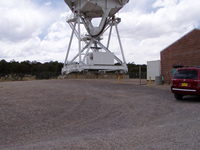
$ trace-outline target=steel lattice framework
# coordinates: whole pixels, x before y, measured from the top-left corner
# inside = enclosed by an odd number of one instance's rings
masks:
[[[121,19],[114,16],[129,0],[65,0],[65,1],[73,13],[73,17],[69,18],[67,22],[72,30],[63,69],[62,67],[62,74],[68,74],[72,72],[79,72],[87,70],[108,71],[114,71],[127,72],[127,67],[123,49],[118,29],[118,25],[121,21]],[[110,49],[110,42],[112,34],[113,28],[116,30],[117,37],[122,58],[122,60],[113,53]],[[69,54],[71,49],[74,36],[78,39],[78,50],[76,55],[69,61]],[[108,39],[106,46],[102,42],[102,35],[107,31],[109,31]],[[95,18],[101,18],[99,26],[93,26],[92,21]],[[83,25],[87,32],[87,34],[83,36],[81,34],[81,26]],[[119,65],[115,65],[114,63],[115,62]]]

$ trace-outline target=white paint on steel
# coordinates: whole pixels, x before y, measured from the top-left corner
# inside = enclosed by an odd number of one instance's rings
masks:
[[[87,64],[90,65],[114,65],[114,55],[113,53],[103,52],[92,52],[94,53],[89,53],[89,55],[87,57]]]
[[[122,43],[120,37],[119,32],[117,27],[121,20],[120,18],[116,18],[115,15],[124,5],[128,3],[129,0],[64,0],[69,7],[73,13],[73,16],[67,20],[67,22],[71,28],[72,32],[64,64],[62,71],[63,74],[67,74],[71,72],[77,72],[89,69],[95,70],[114,71],[126,72],[128,71],[123,50]],[[121,52],[121,54],[123,61],[120,59],[113,53],[109,50],[109,46],[113,27],[114,25],[116,30],[119,45]],[[78,41],[78,48],[79,48],[78,52],[72,60],[69,60],[69,55],[74,35],[74,33]],[[106,47],[101,43],[102,35],[110,28],[108,39]],[[91,23],[93,18],[100,18],[99,26],[95,26]],[[83,24],[88,34],[82,37],[81,36],[81,32],[82,28],[81,26]],[[94,57],[92,61],[88,62],[88,57],[91,52]],[[121,64],[118,66],[114,65],[114,63]],[[83,44],[83,49],[82,47]]]

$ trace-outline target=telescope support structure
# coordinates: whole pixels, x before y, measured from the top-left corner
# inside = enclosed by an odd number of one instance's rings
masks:
[[[105,23],[105,25],[103,29],[100,33],[100,34],[94,36],[89,34],[82,36],[81,33],[81,25],[85,25],[85,29],[87,26],[87,22],[85,22],[84,18],[78,13],[74,14],[73,18],[68,19],[67,22],[72,30],[72,31],[67,51],[66,56],[62,70],[62,74],[68,74],[74,72],[90,71],[91,70],[100,72],[117,71],[115,72],[125,73],[128,71],[122,45],[118,29],[118,24],[120,23],[121,19],[119,18],[115,18],[115,16],[111,17],[108,17]],[[121,52],[122,60],[115,55],[109,48],[110,48],[110,42],[112,35],[113,28],[115,28],[119,45],[120,51]],[[78,39],[78,52],[70,61],[69,56],[71,50],[72,44],[74,37],[74,36]],[[103,33],[105,33],[109,29],[109,33],[106,46],[101,42]]]

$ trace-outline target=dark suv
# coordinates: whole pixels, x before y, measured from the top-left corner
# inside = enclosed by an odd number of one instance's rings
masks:
[[[175,98],[179,100],[183,99],[183,96],[186,95],[200,95],[200,67],[184,67],[186,68],[181,68],[177,69],[173,77],[172,82],[171,90],[174,94]]]

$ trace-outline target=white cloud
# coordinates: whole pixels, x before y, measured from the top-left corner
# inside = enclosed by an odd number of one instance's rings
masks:
[[[20,4],[18,0],[10,0],[8,1],[0,1],[0,18],[1,22],[0,27],[0,59],[6,59],[11,60],[13,59],[21,61],[26,59],[33,60],[43,61],[48,60],[48,56],[47,51],[50,53],[55,51],[60,47],[56,48],[59,44],[52,45],[54,44],[52,42],[56,43],[59,39],[56,42],[56,37],[51,37],[55,39],[51,39],[48,37],[54,35],[52,34],[57,34],[57,38],[62,38],[60,39],[64,40],[64,36],[60,35],[62,34],[60,26],[55,29],[55,24],[61,24],[59,19],[62,19],[63,24],[65,19],[66,18],[60,17],[59,13],[55,12],[55,10],[50,9],[45,6],[39,6],[28,0],[20,0]],[[49,47],[53,45],[49,51],[43,46],[47,39],[49,43]],[[49,57],[52,59],[54,57]]]
[[[52,4],[52,2],[49,1],[44,4],[47,6],[53,5]]]
[[[14,59],[19,61],[26,60],[48,61],[53,60],[63,61],[65,56],[71,31],[65,20],[66,15],[71,13],[70,12],[66,13],[62,10],[54,9],[52,2],[48,1],[42,5],[30,0],[10,0],[8,1],[0,1],[0,18],[1,22],[0,27],[0,59],[5,59],[10,60]],[[200,7],[200,1],[192,0],[145,0],[135,1],[131,0],[117,16],[121,17],[122,21],[119,27],[127,62],[144,63],[149,60],[159,59],[159,53],[167,46],[194,28],[200,26],[200,20],[199,16],[200,12],[199,5]],[[115,51],[120,49],[116,43],[116,34],[113,34],[114,36],[110,47]],[[77,45],[75,40],[73,44],[71,57],[76,51]]]
[[[4,40],[15,41],[26,39],[32,36],[39,34],[44,27],[44,22],[48,22],[49,17],[48,19],[45,15],[45,12],[41,9],[40,9],[35,6],[29,1],[25,0],[21,0],[20,3],[16,0],[9,0],[8,2],[6,1],[0,1],[0,18],[1,22],[0,27],[0,40]]]
[[[200,1],[190,0],[181,0],[183,1],[175,0],[158,0],[153,2],[151,7],[154,8],[151,12],[140,11],[136,9],[128,12],[124,12],[119,15],[122,19],[122,23],[120,25],[120,30],[125,42],[127,38],[133,42],[128,42],[124,45],[125,49],[132,49],[126,51],[126,56],[129,62],[132,55],[134,59],[133,61],[137,63],[144,63],[148,60],[159,59],[159,55],[160,51],[194,28],[199,26],[200,22],[200,18],[198,16],[200,12],[199,5],[200,7]]]

